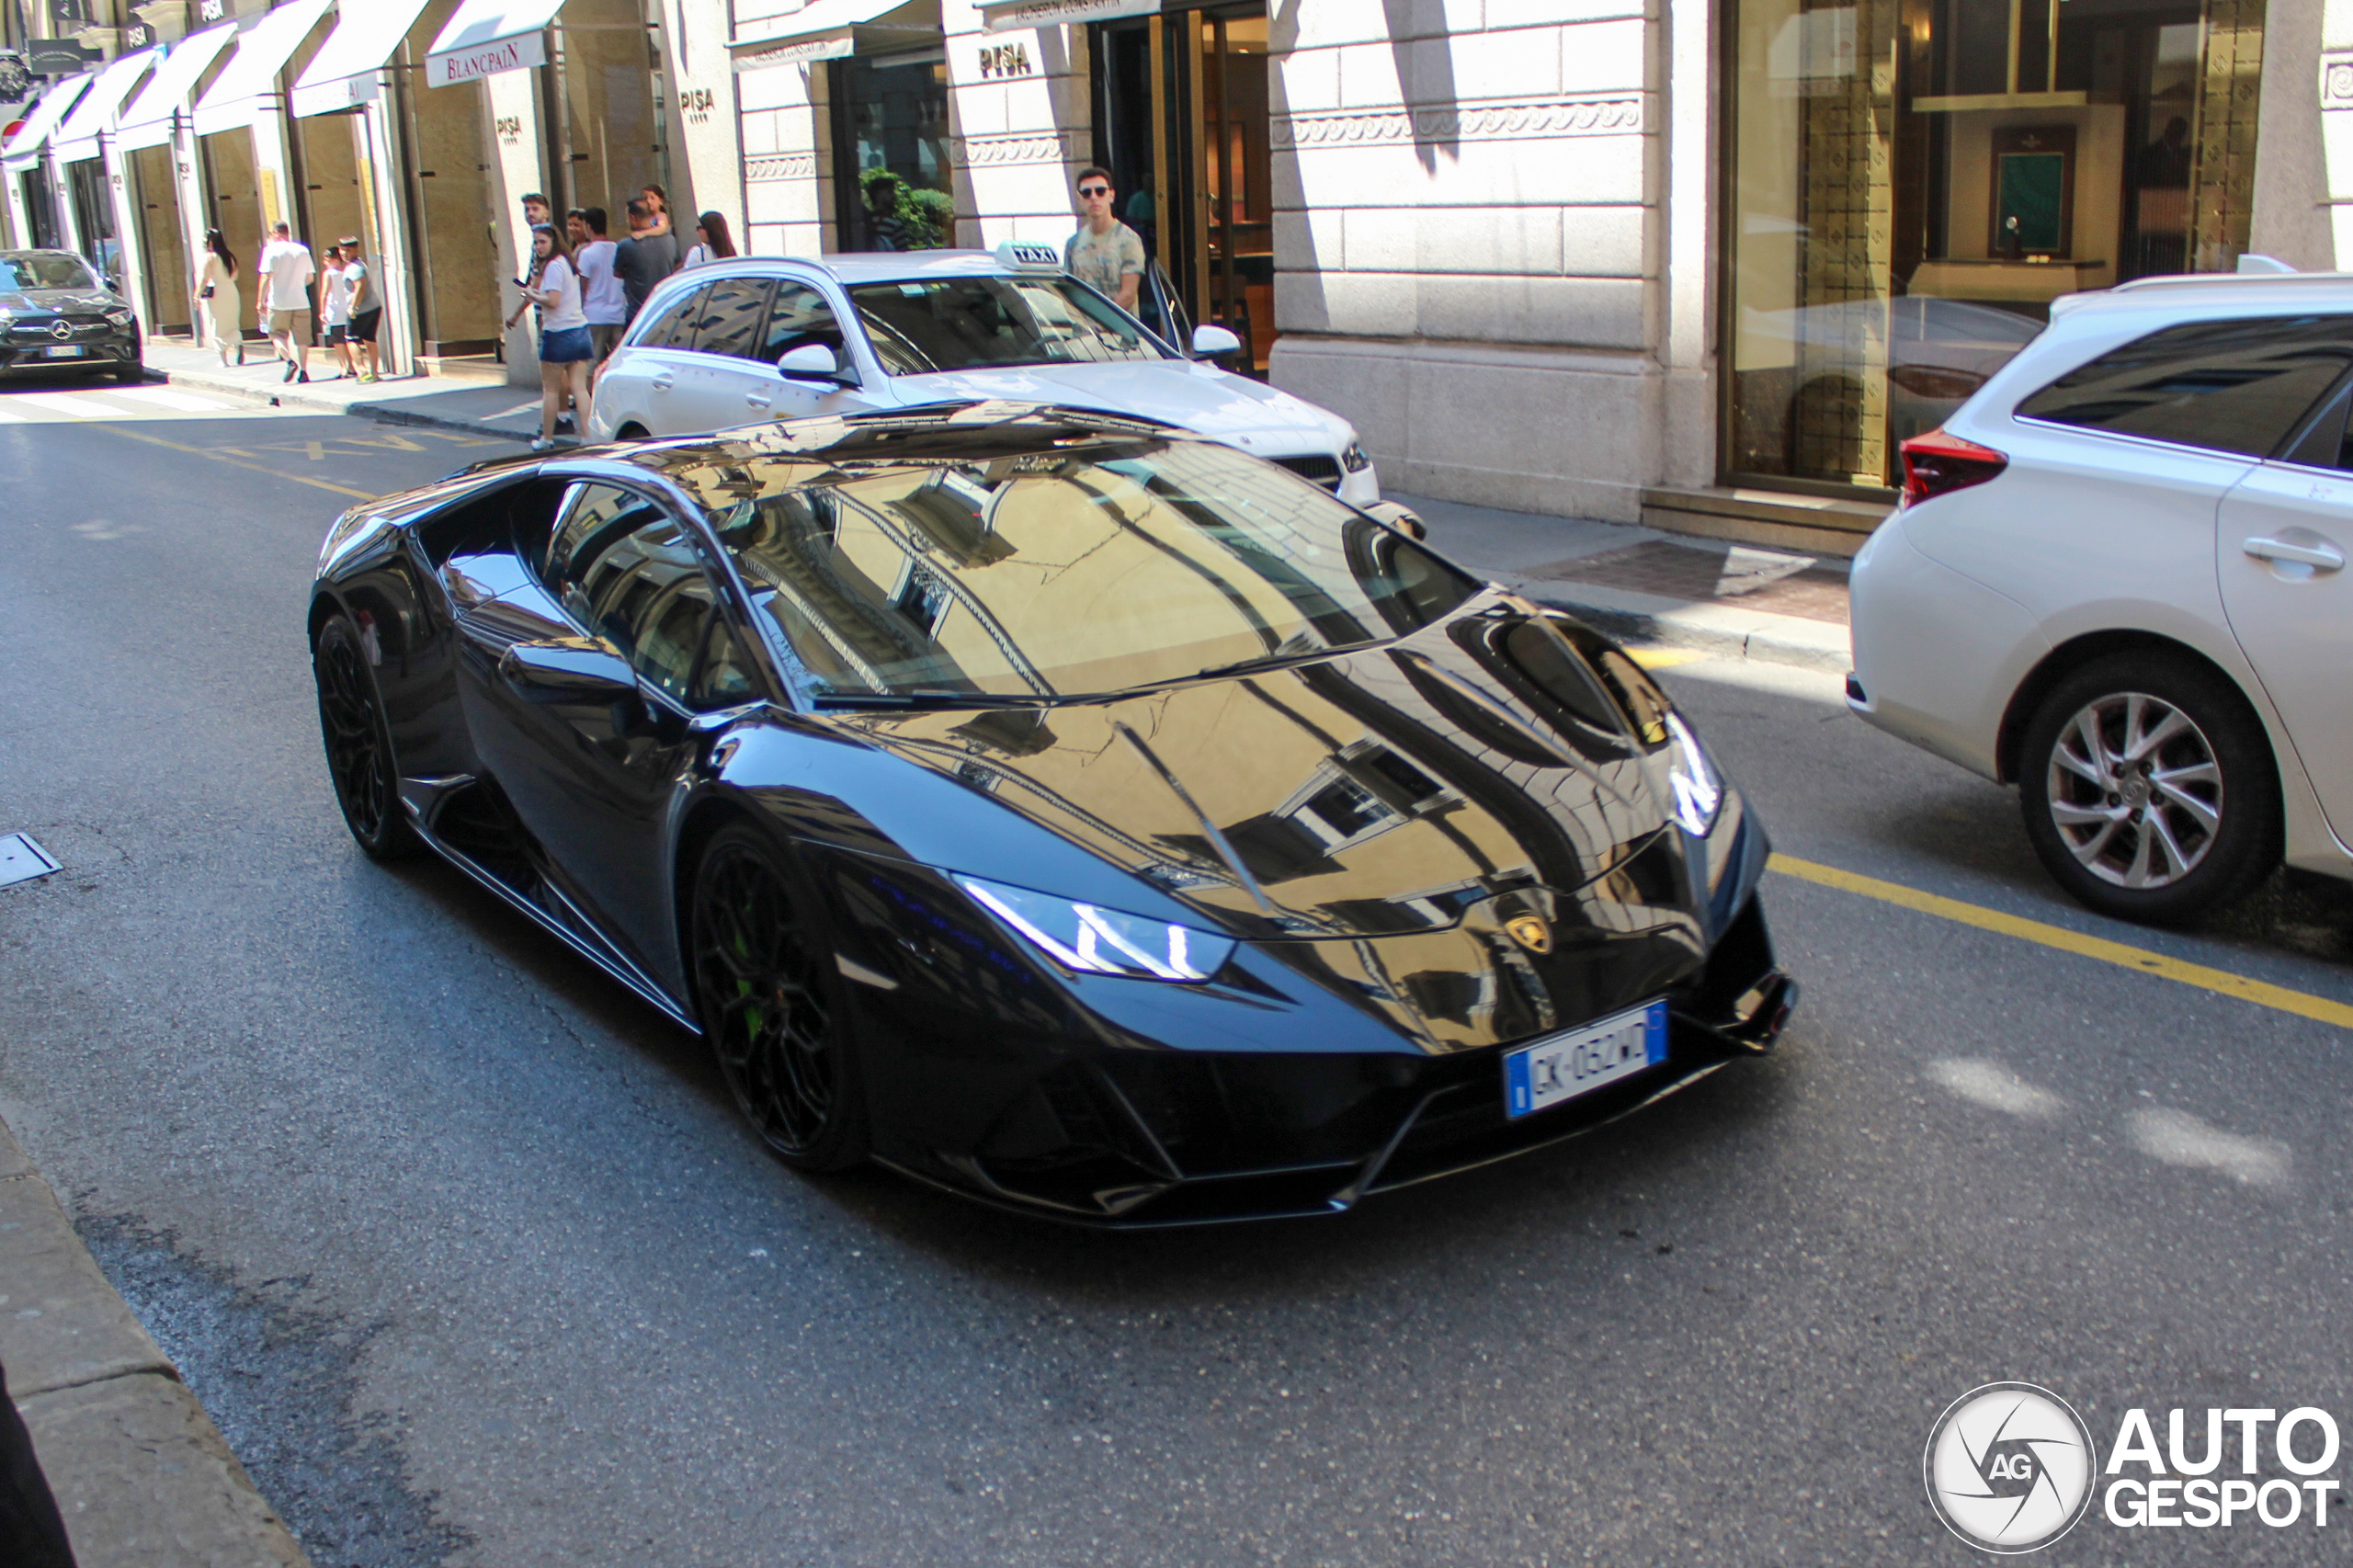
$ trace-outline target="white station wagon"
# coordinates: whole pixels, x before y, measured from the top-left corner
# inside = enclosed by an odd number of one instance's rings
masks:
[[[1347,421],[1290,395],[1206,362],[1241,347],[1225,327],[1200,325],[1184,353],[1088,286],[1063,273],[1051,247],[1007,244],[995,253],[947,251],[830,256],[824,258],[734,258],[673,276],[654,292],[607,364],[598,382],[588,438],[603,441],[705,433],[762,421],[986,400],[1056,404],[1151,420],[1205,436],[1282,465],[1361,507],[1379,501],[1377,474]]]
[[[2021,790],[2027,836],[2052,876],[2086,905],[2124,918],[2165,922],[2194,917],[2245,891],[2279,863],[2353,879],[2353,580],[2345,570],[2353,542],[2353,276],[2218,276],[2145,279],[2057,301],[2049,326],[1933,433],[1904,442],[1905,503],[1872,537],[1853,565],[1851,707],[1872,723]]]

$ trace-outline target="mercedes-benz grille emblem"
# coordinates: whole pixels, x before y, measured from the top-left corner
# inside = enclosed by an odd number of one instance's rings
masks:
[[[71,324],[63,318],[59,318],[51,327],[51,335],[61,341],[68,339],[74,335],[74,329]]]

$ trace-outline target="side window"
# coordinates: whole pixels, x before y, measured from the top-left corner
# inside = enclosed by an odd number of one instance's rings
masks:
[[[693,346],[701,304],[710,290],[706,288],[692,290],[663,308],[659,315],[632,338],[636,347],[688,348]]]
[[[678,703],[689,706],[696,662],[714,612],[709,585],[698,568],[690,576],[677,576],[658,586],[653,585],[659,574],[647,574],[647,590],[639,596],[632,619],[631,662],[643,680]]]
[[[2324,403],[2290,448],[2281,454],[2284,460],[2316,468],[2353,471],[2353,430],[2348,430],[2348,413],[2353,411],[2353,381],[2349,381]]]
[[[736,278],[719,281],[699,293],[700,305],[693,347],[701,353],[739,358],[753,358],[767,309],[770,282],[763,278]]]
[[[598,483],[574,484],[540,563],[542,583],[569,608],[584,575],[610,546],[664,514],[650,498],[620,487]]]
[[[687,699],[688,706],[699,711],[733,707],[755,700],[761,694],[751,663],[735,633],[723,617],[713,615],[701,665],[698,670]]]
[[[2188,324],[2161,330],[2101,356],[2028,398],[2015,411],[2025,418],[2126,434],[2256,458],[2269,457],[2353,360],[2353,315],[2299,315]]]
[[[841,329],[836,315],[822,292],[806,285],[786,280],[778,282],[764,340],[756,357],[773,365],[792,349],[813,344],[832,348],[838,358],[846,358]]]

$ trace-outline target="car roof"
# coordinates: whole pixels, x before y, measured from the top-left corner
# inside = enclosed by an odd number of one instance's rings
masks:
[[[78,253],[60,248],[0,249],[0,259],[44,257],[62,257],[80,261],[86,261]]]
[[[2132,279],[2107,290],[2063,295],[2052,304],[2053,320],[2117,312],[2177,310],[2192,315],[2246,310],[2262,313],[2314,309],[2353,310],[2353,274],[2335,273],[2224,273],[2166,275]]]
[[[933,277],[1013,276],[1023,270],[1008,266],[992,252],[969,250],[930,250],[912,252],[835,253],[821,256],[738,257],[700,267],[674,277],[691,278],[710,273],[722,275],[758,272],[782,267],[828,275],[846,285],[907,280]]]
[[[743,496],[749,469],[768,470],[753,490],[765,494],[818,481],[846,467],[924,462],[978,462],[1066,450],[1097,442],[1207,440],[1148,419],[1060,405],[1006,400],[960,401],[845,415],[823,415],[628,445],[608,445],[569,450],[553,460],[536,454],[506,454],[467,466],[460,474],[529,466],[562,478],[572,464],[626,464],[660,475],[695,494],[711,510],[722,510]],[[779,482],[779,464],[797,471]]]

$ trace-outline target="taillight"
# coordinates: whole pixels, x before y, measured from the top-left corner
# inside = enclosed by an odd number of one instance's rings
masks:
[[[1904,473],[1902,505],[1906,506],[1990,481],[2005,470],[2008,459],[2002,453],[1938,430],[1907,439],[1900,446]]]

